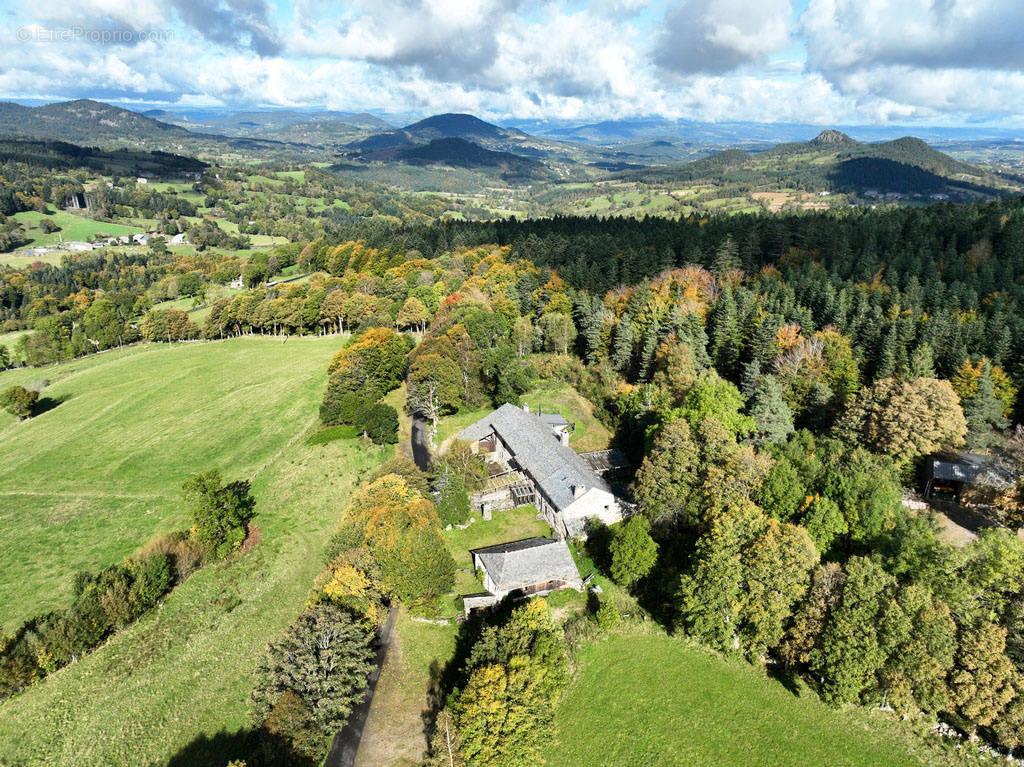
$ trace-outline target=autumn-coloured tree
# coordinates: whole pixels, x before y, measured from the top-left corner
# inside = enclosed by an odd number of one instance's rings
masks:
[[[380,591],[407,604],[430,607],[441,596],[453,589],[455,565],[441,535],[440,522],[431,501],[410,490],[405,481],[397,475],[386,475],[360,489],[353,497],[344,515],[343,524],[356,531],[373,557],[380,574]]]
[[[949,676],[950,699],[957,713],[972,732],[976,731],[977,727],[991,725],[1018,693],[1014,685],[1017,678],[1012,664],[1004,653],[1006,632],[1001,626],[988,622],[983,622],[975,627],[966,627],[961,630],[955,660],[955,665]]]
[[[892,379],[883,379],[859,394],[837,427],[837,433],[848,442],[865,445],[874,450],[890,455],[899,463],[906,463],[921,455],[926,455],[942,448],[961,445],[967,432],[967,424],[957,395],[948,381],[930,378],[921,378],[913,381],[899,382]]]

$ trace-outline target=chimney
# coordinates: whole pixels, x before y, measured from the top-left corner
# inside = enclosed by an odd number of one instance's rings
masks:
[[[528,404],[529,403],[524,402],[522,406],[523,411],[527,413],[531,412],[530,411],[530,408]]]
[[[558,436],[559,440],[562,445],[568,446],[569,442],[569,434],[567,430],[563,430],[558,432]]]
[[[581,498],[585,494],[586,490],[586,485],[574,485],[572,489],[573,489],[573,495],[574,499]]]

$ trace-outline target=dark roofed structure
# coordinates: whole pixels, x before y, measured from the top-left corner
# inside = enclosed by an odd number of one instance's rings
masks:
[[[485,588],[492,599],[481,601],[482,594],[477,596],[472,606],[481,606],[485,603],[494,603],[509,595],[516,598],[545,594],[563,588],[582,590],[583,584],[570,551],[564,540],[535,537],[501,544],[471,551],[474,567],[483,571]]]
[[[936,483],[951,483],[975,485],[1004,489],[1013,484],[1015,480],[1008,466],[999,458],[995,456],[966,453],[942,453],[931,456],[928,465],[928,485],[926,489],[926,496],[930,495],[930,491]]]

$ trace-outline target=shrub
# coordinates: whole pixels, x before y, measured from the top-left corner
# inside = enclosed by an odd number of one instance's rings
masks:
[[[147,558],[137,563],[134,582],[131,588],[131,595],[140,608],[140,612],[154,606],[157,602],[173,585],[173,576],[171,558],[168,554],[160,553],[154,553]]]
[[[175,584],[180,583],[203,565],[205,558],[205,547],[200,542],[189,537],[187,533],[182,532],[162,533],[137,550],[131,558],[136,561],[142,561],[155,554],[163,554],[168,557],[173,573]]]
[[[19,386],[11,386],[0,397],[0,406],[18,418],[19,422],[31,416],[39,397],[39,392]]]
[[[190,513],[193,524],[191,534],[194,539],[202,543],[214,558],[222,558],[241,546],[246,536],[248,523],[254,515],[254,500],[250,494],[250,482],[242,480],[224,484],[218,470],[212,470],[193,475],[183,484],[183,496],[192,508]]]
[[[397,436],[399,426],[397,410],[392,406],[381,403],[376,403],[361,410],[358,414],[355,426],[358,428],[376,444],[396,444],[398,440]]]
[[[621,621],[621,615],[613,600],[609,596],[599,600],[599,604],[594,615],[594,620],[602,631],[606,631],[618,625]]]
[[[320,419],[326,425],[351,425],[355,423],[358,413],[377,397],[375,396],[368,401],[364,396],[343,389],[335,384],[334,378],[327,388],[320,409]]]

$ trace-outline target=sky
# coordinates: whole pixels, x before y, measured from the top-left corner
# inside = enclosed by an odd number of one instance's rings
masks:
[[[908,124],[1017,127],[1024,116],[1024,2],[1017,0],[611,0],[544,2],[528,0],[185,0],[0,0],[0,100],[83,98],[174,107],[312,108],[426,115],[441,112],[469,112],[488,119],[554,119],[593,121],[654,115],[708,122],[738,121],[862,125]]]

